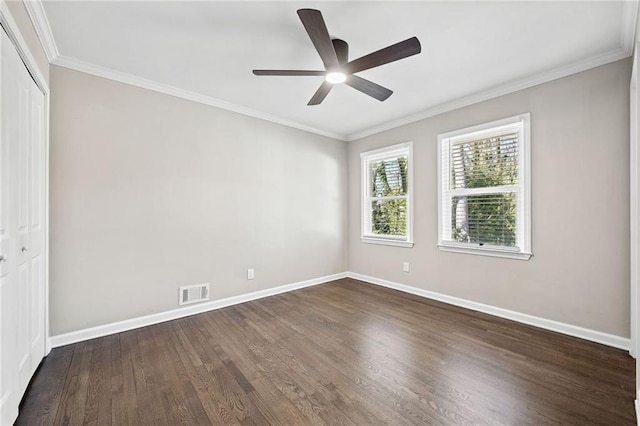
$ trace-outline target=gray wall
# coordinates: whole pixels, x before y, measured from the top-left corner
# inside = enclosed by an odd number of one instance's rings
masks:
[[[210,281],[214,300],[350,270],[354,272],[621,336],[629,336],[629,268],[628,161],[630,60],[625,60],[397,128],[349,144],[55,66],[51,66],[51,319],[52,335],[177,308],[177,286]],[[522,261],[441,252],[437,249],[436,134],[522,113],[532,112],[532,260]],[[415,247],[410,249],[360,243],[360,152],[409,140],[414,141]],[[246,268],[256,268],[256,280],[246,281]],[[402,261],[411,263],[411,273],[402,273]]]
[[[629,90],[631,61],[627,59],[407,125],[349,143],[349,265],[350,271],[420,288],[625,337],[629,336]],[[437,181],[436,140],[437,134],[515,115],[523,112],[532,112],[532,248],[534,255],[529,261],[440,252],[437,247]],[[365,244],[360,241],[360,152],[406,141],[414,141],[415,246],[411,249]],[[410,261],[411,273],[402,272],[402,261]]]
[[[245,116],[55,66],[51,66],[51,168],[50,185],[51,231],[50,298],[52,335],[178,308],[178,286],[211,282],[211,296],[214,300],[347,271],[347,152],[346,143]],[[246,269],[255,267],[256,279],[246,280]]]

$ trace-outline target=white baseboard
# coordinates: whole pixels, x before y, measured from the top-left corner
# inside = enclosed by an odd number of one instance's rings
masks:
[[[207,302],[192,306],[154,314],[89,328],[50,337],[50,346],[55,348],[66,345],[122,332],[193,315],[275,295],[332,281],[348,277],[345,272],[290,284],[218,300]]]
[[[468,300],[389,281],[352,272],[348,272],[347,277],[373,284],[398,290],[404,292],[454,305],[526,324],[572,336],[622,349],[629,350],[630,346],[630,339],[593,330],[556,321],[521,313]]]
[[[507,319],[614,347],[629,350],[630,346],[630,339],[564,323],[517,312],[418,288],[352,272],[344,272],[260,291],[208,302],[173,310],[103,325],[53,336],[49,340],[49,345],[53,348],[130,330],[230,306],[332,281],[348,277],[369,283],[390,288],[411,294]],[[635,406],[638,407],[638,399]]]

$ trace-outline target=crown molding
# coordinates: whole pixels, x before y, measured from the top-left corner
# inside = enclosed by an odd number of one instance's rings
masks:
[[[58,49],[42,2],[41,0],[29,0],[23,2],[45,53],[49,62],[54,61],[59,55]]]
[[[626,51],[630,55],[632,55],[633,47],[636,41],[636,37],[638,14],[639,5],[638,0],[631,1],[628,1],[623,4],[622,11],[623,15],[622,16],[621,37],[620,42],[622,49]]]
[[[494,98],[512,93],[561,78],[629,57],[633,53],[620,48],[612,51],[548,71],[494,87],[484,91],[430,108],[420,113],[415,114],[371,128],[347,135],[345,139],[348,142],[356,140],[428,118],[457,109]]]
[[[345,141],[345,135],[335,133],[315,128],[299,123],[283,119],[276,116],[204,95],[129,74],[64,56],[59,56],[51,63],[55,65],[142,88],[203,104],[227,110],[293,128],[338,140]]]
[[[48,95],[50,90],[44,74],[30,50],[26,41],[6,4],[6,0],[0,0],[0,24],[15,47],[18,53],[37,85],[44,94]]]
[[[351,134],[347,135],[330,132],[287,120],[276,116],[204,95],[104,67],[64,56],[58,56],[51,62],[55,65],[131,85],[234,112],[335,139],[348,142],[363,138],[460,108],[532,87],[629,57],[633,53],[620,48],[612,51],[542,73],[530,76],[523,79],[497,86],[484,91],[430,108],[424,111]]]
[[[293,128],[343,141],[345,140],[345,135],[330,132],[280,118],[276,116],[204,95],[129,74],[61,55],[58,50],[43,4],[41,0],[27,0],[23,2],[48,60],[52,64],[139,87],[211,106],[231,111],[256,118]]]
[[[228,102],[212,97],[161,83],[68,57],[59,54],[52,31],[41,0],[26,0],[23,1],[49,62],[59,66],[113,80],[234,112],[335,139],[349,142],[438,115],[450,111],[528,88],[590,69],[631,56],[636,39],[639,5],[638,0],[624,1],[620,40],[620,48],[575,63],[494,87],[477,93],[435,106],[421,112],[346,135],[315,128],[270,114]]]

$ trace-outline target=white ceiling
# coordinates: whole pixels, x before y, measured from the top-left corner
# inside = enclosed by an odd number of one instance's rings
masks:
[[[530,2],[371,2],[349,1],[311,2],[218,2],[144,2],[46,1],[28,7],[53,63],[133,83],[346,140],[352,139],[490,97],[506,93],[629,56],[633,42],[637,2]],[[322,77],[256,77],[251,69],[322,69],[322,64],[295,11],[300,8],[315,8],[321,10],[331,36],[349,42],[351,60],[416,35],[423,46],[421,54],[358,74],[395,91],[387,101],[380,102],[344,85],[337,85],[320,106],[305,105],[322,81]]]

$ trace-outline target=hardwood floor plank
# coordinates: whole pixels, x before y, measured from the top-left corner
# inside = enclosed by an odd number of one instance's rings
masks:
[[[111,420],[111,407],[113,402],[113,398],[103,398],[103,394],[109,394],[111,377],[113,376],[111,368],[111,341],[114,336],[109,336],[105,338],[97,340],[93,348],[88,385],[86,406],[84,414],[83,424],[90,425],[101,425],[110,424]]]
[[[153,357],[147,358],[146,363],[151,366],[155,378],[151,394],[158,399],[157,403],[162,404],[165,420],[169,425],[184,424],[207,424],[209,419],[201,403],[194,394],[193,386],[184,367],[180,362],[169,335],[172,331],[171,327],[165,323],[147,330],[151,339],[148,343],[153,347]]]
[[[133,346],[136,342],[135,337],[135,332],[131,331],[119,334],[120,339],[122,375],[122,403],[123,407],[122,416],[125,420],[122,424],[141,424],[141,420],[139,415],[138,402],[136,395],[135,375],[132,357]]]
[[[278,338],[266,330],[262,330],[249,320],[254,331],[254,337],[245,343],[260,361],[265,375],[274,374],[279,377],[275,380],[291,380],[288,373],[289,372],[296,377],[296,384],[307,397],[317,413],[326,422],[332,424],[352,424],[351,420],[343,413],[334,409],[333,402],[336,398],[335,394],[328,392],[324,382],[317,380],[318,375],[312,363],[306,362],[305,357],[295,353],[291,350],[283,350],[283,345],[279,343],[274,345],[268,343]],[[270,352],[268,356],[264,355],[266,351]],[[269,365],[265,364],[265,360],[269,360]]]
[[[20,411],[20,415],[16,422],[16,426],[46,425],[53,424],[60,406],[60,402],[67,373],[72,360],[73,355],[76,345],[69,345],[57,349],[44,359],[32,381],[30,388],[46,389],[50,391],[46,392],[28,392],[22,402]],[[26,407],[34,407],[31,409],[23,409]]]
[[[345,326],[339,321],[335,321],[331,326],[330,334],[335,333],[349,338],[342,347],[351,353],[341,352],[341,358],[356,356],[360,361],[364,360],[368,371],[373,373],[375,377],[383,372],[386,372],[384,379],[392,383],[391,388],[404,387],[406,391],[418,395],[425,392],[430,392],[424,387],[423,382],[416,381],[406,374],[404,370],[399,368],[399,363],[391,358],[392,353],[388,351],[387,347],[391,343],[383,339],[383,335],[377,335],[377,342],[371,342],[364,347],[360,347],[359,341],[364,340],[366,336],[360,333],[354,332],[354,329]],[[402,341],[398,341],[396,335],[398,330],[390,329],[386,331],[392,333],[388,336],[397,339],[393,343],[394,347],[400,347],[406,344]],[[434,407],[435,404],[431,403],[431,408],[443,412],[449,412],[441,407]],[[344,324],[348,323],[352,324],[359,319],[353,317],[351,321],[344,321]],[[327,320],[321,320],[323,323],[328,324]],[[300,321],[304,321],[301,317]]]
[[[174,328],[175,332],[175,337],[185,349],[184,354],[179,354],[183,359],[182,367],[185,371],[185,379],[196,383],[198,391],[198,397],[209,414],[210,421],[215,422],[218,418],[221,424],[252,424],[252,420],[248,418],[242,393],[244,393],[222,361],[212,350],[210,354],[200,349],[196,330],[192,330],[189,318],[177,323]]]
[[[96,340],[89,341],[78,343],[75,348],[71,362],[67,372],[59,407],[55,421],[56,424],[81,424],[83,423],[86,406],[90,367],[93,350]]]
[[[111,356],[110,360],[111,376],[109,381],[110,385],[111,414],[111,418],[110,422],[105,421],[104,425],[120,425],[127,424],[127,418],[125,409],[124,390],[123,363],[123,358],[121,346],[121,333],[104,338],[110,343],[110,352]]]
[[[182,331],[178,322],[166,323],[162,333],[170,340],[167,349],[171,354],[171,364],[167,368],[197,383],[196,387],[199,391],[199,398],[210,422],[216,424],[229,424],[223,410],[223,405],[217,391],[210,392],[209,383],[202,377],[208,375],[205,366],[196,356],[194,348],[189,343],[189,341],[181,341],[177,333]]]
[[[332,424],[355,425],[469,424],[550,425],[559,424],[634,425],[635,363],[624,351],[350,279],[345,279],[53,350],[38,371],[23,402],[17,424],[176,425],[283,425]]]
[[[349,337],[349,343],[338,347],[339,359],[351,359],[358,360],[363,368],[359,374],[361,379],[366,376],[373,382],[386,385],[380,390],[386,390],[389,395],[380,395],[379,399],[387,399],[393,404],[403,406],[407,416],[406,420],[410,422],[433,422],[437,418],[444,416],[450,418],[457,423],[470,423],[469,419],[452,408],[434,403],[437,399],[431,394],[431,390],[422,383],[418,383],[397,369],[392,360],[388,357],[389,353],[385,342],[371,342],[360,349],[357,342],[363,340],[366,336],[362,334],[353,333],[352,329],[343,326],[338,322],[332,322],[330,332]],[[324,324],[329,324],[331,320],[315,318]],[[297,321],[304,321],[303,317]],[[407,402],[403,400],[408,397]],[[317,327],[321,332],[321,328]]]
[[[263,354],[263,359],[253,355],[253,362],[255,362],[255,367],[254,374],[259,376],[263,381],[266,381],[279,392],[280,398],[285,397],[297,410],[297,415],[298,419],[305,417],[307,422],[314,422],[314,424],[322,424],[315,410],[313,401],[309,401],[306,393],[300,391],[298,384],[285,373],[281,375],[272,368],[274,358],[272,351],[268,351]],[[243,355],[249,355],[250,351],[246,351],[246,342],[250,339],[242,340],[238,339],[236,335],[227,333],[230,325],[230,321],[223,310],[220,315],[212,319],[217,322],[215,327],[223,336],[213,348],[222,360],[232,357],[247,369],[251,367],[243,361]]]
[[[309,392],[315,398],[327,401],[322,405],[339,405],[346,408],[352,404],[354,398],[360,406],[369,406],[377,415],[377,423],[382,423],[386,416],[377,409],[377,405],[363,399],[360,394],[344,395],[334,383],[345,383],[349,380],[343,375],[336,377],[338,360],[328,358],[322,354],[323,348],[313,348],[306,343],[302,345],[287,345],[287,351],[282,351],[282,344],[277,345],[280,360],[289,360],[289,362],[296,363],[296,368],[303,373],[307,383],[311,383]],[[248,341],[249,348],[260,358],[265,358],[264,354],[270,346],[268,342],[273,339],[253,321],[249,321],[257,332],[256,337]],[[350,418],[355,418],[359,420],[366,418],[351,410],[347,411],[341,410],[343,414]],[[288,362],[280,361],[284,367],[288,369]],[[263,336],[268,339],[261,342],[259,336]],[[250,304],[243,305],[248,309]],[[360,420],[355,423],[363,424]],[[385,419],[391,423],[390,418]]]

